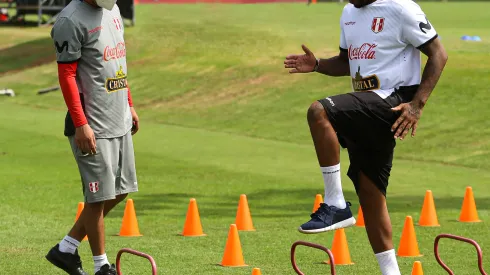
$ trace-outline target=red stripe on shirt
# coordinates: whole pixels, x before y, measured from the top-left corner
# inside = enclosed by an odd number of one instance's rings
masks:
[[[58,63],[58,73],[59,81],[63,96],[67,107],[75,127],[79,127],[85,124],[87,124],[87,120],[83,111],[81,100],[77,85],[75,80],[78,62],[72,62],[74,63],[62,64]]]

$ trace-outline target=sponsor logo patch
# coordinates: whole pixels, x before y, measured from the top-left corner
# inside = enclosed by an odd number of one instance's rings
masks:
[[[120,70],[117,71],[115,77],[106,79],[105,87],[107,92],[111,93],[127,88],[127,76],[123,71],[122,66],[120,66]]]
[[[103,57],[104,61],[109,61],[113,59],[117,59],[121,58],[126,57],[126,52],[125,43],[121,42],[120,42],[114,47],[105,46]]]
[[[379,89],[380,85],[378,77],[374,74],[366,77],[363,77],[360,73],[360,66],[358,66],[358,70],[355,76],[355,78],[352,78],[352,82],[353,88],[356,91],[367,91],[372,90]]]
[[[350,60],[371,59],[376,59],[376,53],[375,48],[378,46],[375,44],[367,43],[363,43],[360,47],[354,47],[350,44],[348,51],[348,55]]]

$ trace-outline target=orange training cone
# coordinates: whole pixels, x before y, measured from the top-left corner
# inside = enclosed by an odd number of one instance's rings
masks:
[[[84,202],[80,202],[79,201],[76,215],[75,222],[76,222],[81,214],[84,208]]]
[[[332,244],[332,249],[331,249],[334,259],[334,264],[337,265],[349,265],[354,264],[351,260],[350,254],[347,241],[346,235],[344,229],[345,228],[343,228],[335,230],[334,238]],[[329,263],[328,259],[325,263]]]
[[[317,194],[315,198],[313,209],[312,213],[316,212],[319,207],[320,207],[320,203],[323,203],[322,195],[321,194]]]
[[[122,224],[120,231],[119,236],[134,237],[138,236],[142,236],[140,233],[134,207],[134,203],[132,199],[128,199],[126,203]]]
[[[463,202],[459,219],[460,222],[482,222],[479,219],[473,194],[472,188],[468,186],[467,188],[466,186],[466,191]]]
[[[226,244],[224,254],[222,259],[221,266],[234,267],[240,267],[247,266],[244,261],[241,245],[237,228],[236,224],[231,224],[230,227]]]
[[[413,267],[411,275],[423,275],[423,271],[421,262],[419,261],[415,261],[413,265]]]
[[[189,203],[185,222],[183,231],[180,235],[187,236],[206,236],[203,232],[202,226],[198,209],[197,203],[195,199],[196,198],[191,198]]]
[[[415,257],[422,256],[419,251],[418,245],[412,218],[411,216],[407,216],[405,220],[404,228],[403,229],[398,250],[398,256],[405,257]]]
[[[262,275],[261,272],[260,268],[254,268],[252,272],[252,275]]]
[[[84,202],[79,202],[78,205],[75,221],[76,222],[81,214],[84,208]],[[88,240],[88,238],[86,235],[82,240],[82,241],[87,240]]]
[[[255,231],[252,220],[248,204],[246,194],[241,194],[240,197],[239,203],[236,215],[236,219],[235,223],[237,227],[238,230],[245,231]]]
[[[440,226],[437,216],[433,197],[432,192],[431,190],[427,190],[426,193],[421,213],[421,214],[418,225],[422,226]]]
[[[356,220],[356,224],[355,225],[359,227],[365,227],[364,219],[362,209],[361,205],[360,207],[359,205],[358,216]]]

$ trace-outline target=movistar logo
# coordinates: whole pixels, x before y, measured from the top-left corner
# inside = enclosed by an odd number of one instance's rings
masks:
[[[420,30],[424,33],[425,33],[427,32],[423,29],[430,30],[432,29],[432,27],[427,18],[426,19],[427,23],[420,22],[419,25]]]
[[[58,42],[56,40],[55,44],[56,48],[58,52],[58,53],[62,53],[65,49],[65,47],[68,52],[68,41],[64,41],[61,46],[60,46]]]

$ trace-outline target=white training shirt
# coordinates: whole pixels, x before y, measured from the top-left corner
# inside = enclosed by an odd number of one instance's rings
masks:
[[[438,37],[437,33],[418,4],[410,0],[378,0],[373,3],[361,8],[356,8],[351,4],[345,5],[340,22],[341,26],[340,49],[348,52],[353,91],[364,91],[371,90],[384,99],[391,94],[395,88],[420,84],[421,78],[421,62],[420,51],[416,49]]]

